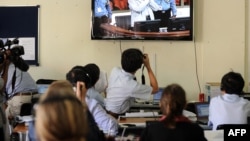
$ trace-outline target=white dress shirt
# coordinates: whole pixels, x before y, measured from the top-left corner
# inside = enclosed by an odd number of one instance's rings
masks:
[[[160,6],[156,3],[155,4],[154,0],[128,0],[129,7],[131,12],[131,26],[134,27],[134,22],[137,21],[146,21],[146,17],[147,15],[150,16],[151,21],[152,20],[156,19],[154,17],[153,10],[155,11],[160,10]]]
[[[107,113],[99,103],[94,99],[93,99],[86,97],[85,99],[90,112],[94,118],[94,119],[98,126],[105,134],[110,134],[108,135],[115,136],[118,132],[118,121],[114,118],[108,114]]]
[[[209,109],[209,124],[212,124],[213,128],[213,130],[216,130],[217,126],[221,124],[247,124],[247,117],[250,116],[250,101],[247,100],[235,94],[222,94],[224,95],[220,95],[211,99]]]
[[[104,99],[104,97],[96,90],[92,87],[88,89],[87,92],[87,96],[92,99],[95,99],[103,108],[105,106]]]
[[[143,85],[140,83],[134,80],[135,76],[131,74],[126,72],[122,69],[119,67],[114,67],[112,71],[109,78],[107,92],[107,96],[105,100],[106,106],[106,110],[110,111],[117,114],[121,114],[126,112],[134,102],[134,98],[138,98],[147,100],[149,99],[152,92],[152,87],[147,85]]]

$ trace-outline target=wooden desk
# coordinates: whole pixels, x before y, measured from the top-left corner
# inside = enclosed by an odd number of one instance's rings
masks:
[[[13,133],[18,133],[19,137],[19,141],[27,141],[28,139],[28,133],[27,135],[28,130],[28,126],[26,125],[24,124],[26,123],[21,123],[17,124],[13,130]]]
[[[26,133],[28,130],[28,126],[25,125],[25,123],[21,123],[17,124],[13,130],[13,132],[15,132]]]
[[[135,38],[142,38],[146,37],[147,38],[156,38],[154,37],[161,38],[180,38],[189,37],[190,35],[190,31],[188,30],[183,31],[167,32],[141,32],[128,30],[118,27],[108,24],[101,24],[101,28],[102,28],[106,30],[111,33],[115,34],[115,36],[118,35],[118,39],[120,35],[121,36]],[[111,36],[110,36],[111,39],[113,37]],[[110,38],[109,37],[105,37],[108,38]]]

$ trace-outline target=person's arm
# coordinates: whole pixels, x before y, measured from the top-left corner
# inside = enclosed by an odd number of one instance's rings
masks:
[[[108,114],[107,113],[99,103],[94,99],[86,99],[86,101],[90,111],[94,118],[99,128],[108,136],[115,136],[118,132],[118,124],[117,120],[113,118],[113,117]]]
[[[147,7],[149,3],[144,1],[145,0],[128,0],[128,2],[130,10],[132,10],[136,12],[142,12],[145,8],[146,7]]]
[[[158,5],[155,1],[156,0],[150,0],[150,1],[149,5],[152,10],[155,11],[162,10],[162,6]]]
[[[80,81],[77,81],[76,88],[76,96],[81,102],[85,103],[85,99],[87,91],[86,86],[85,88],[85,83]]]
[[[171,0],[170,5],[170,6],[172,13],[172,18],[175,18],[177,14],[177,11],[176,4],[175,0]]]
[[[148,54],[144,54],[144,58],[143,61],[144,65],[146,68],[148,72],[148,76],[150,81],[150,84],[152,88],[152,94],[154,94],[158,91],[159,87],[158,89],[158,83],[154,74],[151,68],[149,60]]]
[[[108,13],[108,17],[109,21],[107,22],[111,23],[112,21],[112,11],[111,7],[109,3],[108,4],[107,2],[106,7]]]

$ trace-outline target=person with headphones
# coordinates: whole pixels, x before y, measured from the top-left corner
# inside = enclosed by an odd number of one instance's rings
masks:
[[[106,108],[107,112],[116,118],[128,111],[130,107],[133,103],[135,99],[135,98],[146,99],[146,100],[150,98],[150,94],[155,94],[158,90],[158,83],[149,63],[149,59],[148,54],[143,54],[139,49],[133,48],[131,48],[126,50],[122,52],[121,62],[122,68],[118,67],[114,67],[110,75],[108,82],[108,86],[106,91],[107,95],[105,100],[106,104]],[[136,71],[142,67],[142,63],[144,65],[147,70],[148,74],[149,82],[150,85],[146,85],[139,82],[135,80],[135,75]]]
[[[239,96],[242,94],[244,85],[245,83],[240,73],[232,72],[228,72],[222,77],[221,82],[221,90],[222,94],[216,97],[213,97],[210,102],[209,111],[209,120],[208,124],[213,127],[213,130],[216,130],[218,125],[225,124],[247,124],[247,119],[250,115],[250,101]]]
[[[100,72],[99,67],[95,64],[88,64],[84,66],[76,66],[71,69],[66,75],[66,79],[76,88],[78,82],[84,82],[87,92],[83,95],[77,97],[83,97],[80,99],[85,99],[88,108],[90,112],[93,116],[95,121],[100,129],[108,136],[110,136],[114,137],[118,132],[118,123],[116,119],[109,115],[101,104],[97,95],[97,93],[101,96],[97,91],[95,91],[93,87],[99,78],[99,74]]]

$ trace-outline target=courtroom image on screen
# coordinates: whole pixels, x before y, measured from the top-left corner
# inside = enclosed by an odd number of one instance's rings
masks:
[[[192,0],[163,0],[164,4],[160,3],[155,0],[92,0],[92,12],[91,35],[91,39],[96,40],[94,39],[105,40],[111,39],[126,40],[193,40],[193,5]]]
[[[129,9],[128,6],[128,0],[109,0],[110,8],[111,6],[112,11],[121,10],[128,10]]]

